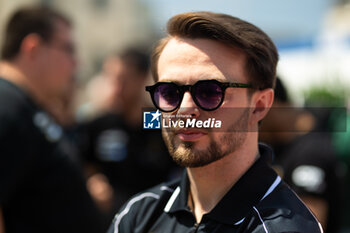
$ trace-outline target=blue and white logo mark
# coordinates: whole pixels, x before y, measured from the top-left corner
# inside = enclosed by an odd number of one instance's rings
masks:
[[[143,112],[143,128],[146,129],[160,129],[161,127],[161,114],[158,109],[155,113],[155,111],[147,111]]]

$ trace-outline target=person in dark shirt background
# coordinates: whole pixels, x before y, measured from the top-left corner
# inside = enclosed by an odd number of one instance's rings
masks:
[[[339,232],[342,208],[341,204],[343,199],[342,190],[342,184],[341,167],[332,142],[331,134],[324,119],[324,115],[320,114],[330,108],[297,108],[293,106],[289,98],[287,90],[280,78],[276,78],[275,97],[273,107],[262,123],[260,130],[260,137],[262,141],[268,143],[274,148],[276,157],[275,156],[274,166],[276,170],[313,212],[319,220],[327,233],[334,233]]]
[[[9,20],[5,33],[4,42],[1,49],[0,77],[0,231],[8,233],[38,233],[42,232],[59,233],[75,233],[79,232],[92,233],[98,233],[104,230],[103,221],[99,212],[87,190],[80,165],[65,140],[65,136],[62,128],[57,122],[60,118],[57,114],[60,104],[71,90],[76,64],[71,24],[69,20],[58,12],[44,7],[37,6],[22,8],[16,11]]]

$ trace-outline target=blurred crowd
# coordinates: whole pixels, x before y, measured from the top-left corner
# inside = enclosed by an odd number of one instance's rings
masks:
[[[84,85],[79,85],[74,78],[77,67],[75,52],[75,42],[72,38],[72,25],[66,17],[51,9],[40,7],[22,8],[12,15],[7,24],[4,43],[1,47],[0,81],[0,232],[105,232],[117,210],[131,196],[147,188],[179,176],[181,170],[171,159],[162,140],[160,130],[143,130],[142,114],[145,107],[151,106],[144,90],[145,84],[151,82],[149,54],[150,48],[131,47],[106,55],[99,72]],[[294,106],[288,95],[288,89],[279,78],[276,83],[274,106],[260,127],[260,140],[272,146],[275,152],[274,167],[281,177],[288,183],[319,219],[327,233],[350,232],[350,202],[348,198],[350,194],[350,146],[350,115],[344,98],[343,107],[336,108],[319,103],[301,108]]]
[[[260,130],[260,140],[272,146],[275,154],[274,162],[273,166],[278,173],[292,188],[307,205],[318,218],[326,232],[340,232],[340,227],[342,223],[346,223],[349,216],[343,215],[348,213],[348,207],[349,203],[346,197],[350,194],[346,179],[348,179],[349,174],[347,170],[350,164],[349,161],[350,150],[345,151],[345,138],[349,137],[346,124],[349,118],[346,108],[334,107],[329,107],[326,103],[319,101],[309,106],[307,105],[301,108],[293,106],[288,94],[287,90],[281,79],[277,77],[275,89],[275,96],[273,107],[266,118],[262,122]],[[342,143],[338,140],[344,140]]]

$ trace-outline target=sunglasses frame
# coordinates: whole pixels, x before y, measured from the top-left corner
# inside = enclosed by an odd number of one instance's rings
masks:
[[[235,88],[253,88],[253,85],[249,83],[241,83],[221,82],[215,79],[210,79],[208,80],[200,80],[195,83],[196,84],[190,85],[179,85],[173,82],[158,82],[151,86],[147,86],[146,85],[145,90],[149,92],[153,103],[156,107],[158,109],[163,112],[172,112],[179,108],[182,102],[185,92],[189,91],[193,100],[200,109],[207,111],[213,111],[217,109],[221,106],[223,102],[225,97],[225,93],[226,89],[230,87]],[[221,89],[222,91],[222,97],[220,102],[217,107],[208,109],[201,106],[195,96],[196,94],[196,90],[195,86],[203,82],[207,83],[208,82],[217,84]],[[180,99],[178,104],[174,109],[165,111],[158,106],[154,98],[154,93],[157,87],[163,84],[170,84],[176,86],[179,91],[180,91]]]

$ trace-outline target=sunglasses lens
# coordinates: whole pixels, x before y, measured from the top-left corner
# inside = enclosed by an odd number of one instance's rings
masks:
[[[209,110],[217,108],[220,104],[222,100],[223,96],[223,91],[222,89],[217,83],[213,82],[200,82],[196,84],[195,92],[195,96],[199,105],[205,110]]]
[[[175,110],[178,106],[180,101],[180,92],[175,84],[170,83],[168,84],[162,84],[156,87],[154,93],[154,100],[159,109],[163,110],[164,111],[171,111]]]

